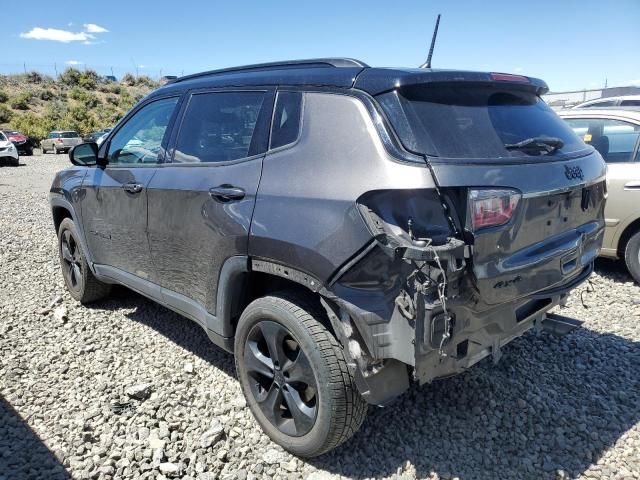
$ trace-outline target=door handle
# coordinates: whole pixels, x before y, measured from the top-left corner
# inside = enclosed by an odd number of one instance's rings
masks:
[[[136,194],[141,192],[144,188],[142,184],[136,183],[130,182],[132,183],[126,183],[122,185],[122,187],[125,191]]]
[[[625,190],[640,190],[640,181],[632,181],[625,184],[624,187]]]
[[[244,189],[225,184],[215,187],[209,189],[209,195],[213,198],[219,201],[224,201],[239,200],[245,197],[245,193]]]

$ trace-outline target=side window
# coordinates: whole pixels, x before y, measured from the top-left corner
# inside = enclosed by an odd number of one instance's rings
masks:
[[[278,92],[274,113],[271,133],[270,148],[275,148],[295,142],[297,140],[300,129],[302,106],[302,96],[301,92]]]
[[[177,96],[155,101],[144,106],[129,119],[116,133],[110,141],[108,155],[108,164],[139,164],[158,163],[164,153],[162,141],[178,100]]]
[[[249,156],[256,126],[265,96],[265,92],[242,91],[240,92],[225,92],[201,93],[192,95],[186,110],[177,139],[173,162],[182,163],[205,162],[209,163],[236,160]]]
[[[621,102],[621,106],[627,106],[625,107],[632,106],[640,106],[640,99],[632,99],[630,100],[624,100]]]
[[[618,120],[610,119],[566,119],[571,128],[588,144],[592,145],[602,156],[607,163],[612,163],[629,162],[633,161],[633,154],[640,135],[640,126]]]

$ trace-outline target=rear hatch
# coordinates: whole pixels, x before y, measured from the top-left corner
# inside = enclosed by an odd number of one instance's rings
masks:
[[[584,143],[540,98],[540,81],[532,82],[526,77],[488,74],[482,79],[476,74],[471,82],[459,77],[455,81],[408,84],[376,96],[406,149],[425,157],[443,194],[451,204],[458,233],[470,246],[470,257],[475,285],[483,301],[490,305],[502,303],[539,292],[543,295],[554,289],[578,282],[589,274],[601,245],[604,226],[605,167],[600,155]]]
[[[63,132],[59,134],[65,147],[72,147],[81,143],[82,143],[82,139],[77,132]]]

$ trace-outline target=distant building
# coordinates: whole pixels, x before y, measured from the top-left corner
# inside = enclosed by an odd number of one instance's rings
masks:
[[[542,97],[549,106],[557,109],[568,108],[586,101],[609,97],[628,95],[636,95],[640,94],[640,87],[629,86],[625,87],[614,87],[598,89],[581,90],[562,92],[550,92]]]

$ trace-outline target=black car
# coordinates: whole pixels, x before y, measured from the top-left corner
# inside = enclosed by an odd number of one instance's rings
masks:
[[[108,128],[94,132],[91,133],[84,137],[83,138],[83,142],[87,143],[91,143],[91,142],[95,143],[106,134],[110,132],[113,129],[109,128]]]
[[[545,320],[546,312],[567,297],[569,291],[589,277],[604,234],[605,166],[599,153],[585,143],[539,98],[548,88],[542,80],[509,74],[421,69],[381,69],[350,59],[322,59],[247,66],[182,77],[152,93],[129,112],[101,144],[79,144],[69,155],[74,166],[56,175],[50,197],[64,279],[73,298],[88,303],[108,295],[111,284],[123,284],[199,323],[215,344],[235,354],[239,381],[255,418],[271,439],[302,457],[319,455],[346,441],[361,425],[369,404],[384,405],[407,390],[412,381],[423,383],[462,372],[489,355],[497,362],[503,346]]]

